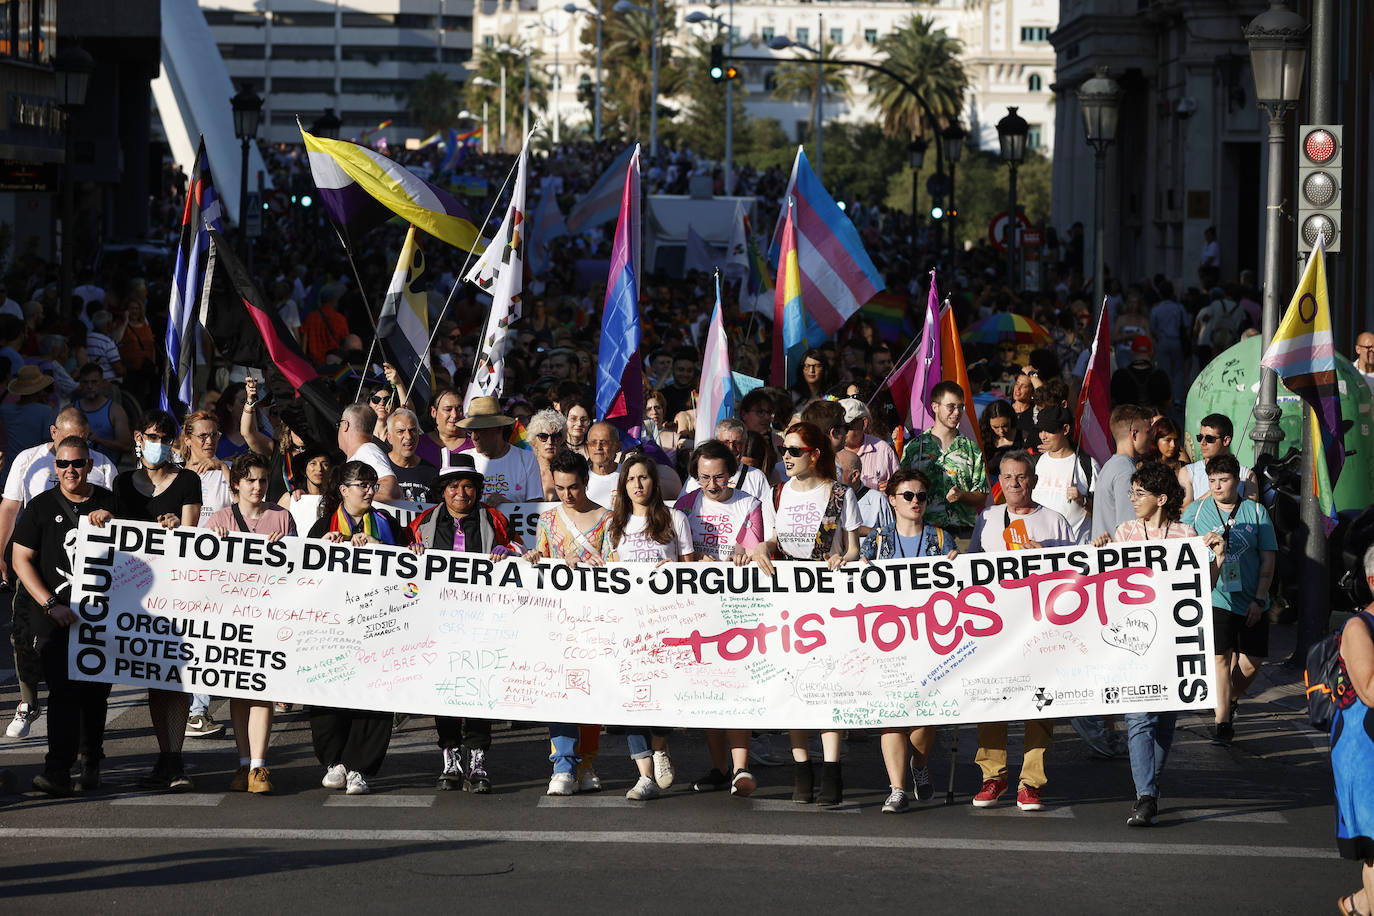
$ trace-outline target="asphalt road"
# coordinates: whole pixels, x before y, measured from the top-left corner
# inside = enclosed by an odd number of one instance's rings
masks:
[[[848,746],[845,804],[833,809],[791,803],[789,768],[755,768],[761,789],[751,800],[691,793],[688,783],[707,769],[703,742],[693,731],[671,736],[679,783],[662,798],[643,804],[623,799],[634,773],[621,736],[605,735],[598,767],[607,787],[600,794],[547,799],[547,733],[533,727],[497,728],[490,766],[496,787],[489,797],[434,791],[439,761],[431,719],[415,717],[399,728],[371,795],[356,798],[321,788],[304,712],[280,716],[269,760],[277,793],[270,797],[226,793],[236,759],[231,738],[187,739],[187,760],[196,790],[184,795],[147,794],[134,787],[156,753],[141,691],[116,687],[110,713],[103,787],[82,797],[55,801],[27,788],[42,766],[46,717],[21,741],[0,737],[0,766],[13,772],[19,790],[0,799],[0,897],[14,913],[243,911],[346,912],[601,911],[632,907],[671,912],[900,908],[933,913],[1328,913],[1337,894],[1356,887],[1357,869],[1334,854],[1328,763],[1321,738],[1301,721],[1290,672],[1267,665],[1257,700],[1243,704],[1233,747],[1210,746],[1204,718],[1184,716],[1164,780],[1161,823],[1153,829],[1127,829],[1132,781],[1126,760],[1095,761],[1065,723],[1049,756],[1048,811],[1023,814],[1011,802],[983,811],[968,804],[978,782],[972,726],[961,730],[954,806],[943,805],[952,729],[943,730],[934,765],[937,799],[897,816],[879,813],[886,788],[876,737],[855,736]],[[18,699],[12,673],[0,670],[0,708],[7,718]],[[211,708],[218,721],[229,719],[225,702]],[[1011,746],[1015,766],[1020,731],[1013,731]]]

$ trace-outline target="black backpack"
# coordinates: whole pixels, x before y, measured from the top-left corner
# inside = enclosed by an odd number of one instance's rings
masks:
[[[1354,701],[1354,687],[1349,681],[1340,663],[1340,631],[1328,635],[1311,646],[1308,652],[1304,676],[1306,687],[1308,718],[1313,727],[1329,733],[1338,710],[1348,707]],[[1358,616],[1365,624],[1374,640],[1374,616],[1362,610]]]

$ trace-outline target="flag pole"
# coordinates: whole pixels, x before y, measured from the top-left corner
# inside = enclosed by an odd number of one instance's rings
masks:
[[[871,407],[878,394],[887,389],[887,386],[906,360],[919,345],[922,338],[917,334],[899,358],[894,360],[893,367],[875,390],[865,405]],[[947,295],[942,306],[947,307],[951,304]]]

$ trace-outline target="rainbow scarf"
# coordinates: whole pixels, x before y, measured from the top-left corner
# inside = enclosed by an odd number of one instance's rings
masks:
[[[370,537],[384,544],[396,544],[388,519],[375,510],[370,510],[364,514],[359,525],[355,526],[341,505],[331,518],[329,530],[341,532],[350,537],[361,531]]]

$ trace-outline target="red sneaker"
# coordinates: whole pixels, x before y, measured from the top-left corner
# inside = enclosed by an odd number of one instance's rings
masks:
[[[972,804],[977,807],[992,807],[1007,790],[1007,780],[998,778],[984,780],[979,792],[973,797]]]
[[[1017,796],[1017,807],[1024,811],[1039,811],[1044,809],[1040,788],[1024,785],[1019,788]]]

